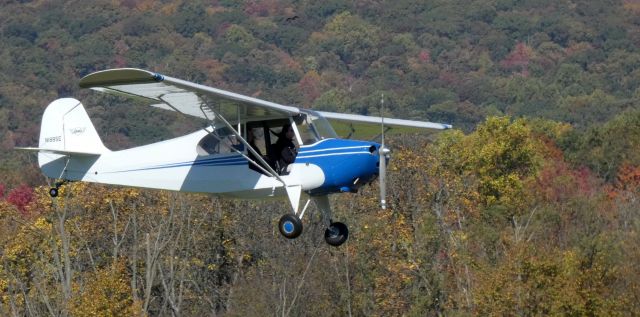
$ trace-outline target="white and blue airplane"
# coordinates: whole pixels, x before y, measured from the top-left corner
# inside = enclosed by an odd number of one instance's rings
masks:
[[[389,150],[384,147],[384,125],[439,129],[452,128],[446,124],[317,111],[279,104],[194,83],[140,69],[124,68],[100,71],[88,75],[80,80],[80,87],[108,93],[146,99],[155,107],[207,120],[208,126],[193,133],[172,139],[119,151],[112,151],[105,147],[80,101],[72,98],[58,99],[49,104],[43,115],[38,148],[19,148],[38,152],[38,164],[46,176],[62,180],[49,190],[52,197],[57,197],[60,184],[69,181],[80,181],[177,191],[207,193],[246,199],[287,198],[292,208],[279,220],[279,229],[283,236],[290,239],[298,237],[302,231],[302,218],[311,200],[319,208],[326,224],[325,239],[330,245],[339,246],[348,239],[348,230],[346,224],[332,221],[328,194],[352,192],[379,177],[382,209],[386,206],[384,179]],[[327,119],[359,123],[382,124],[382,143],[338,138]],[[274,164],[279,161],[275,143],[288,131],[280,131],[283,126],[291,128],[295,135],[290,136],[297,151],[294,161],[286,166]]]

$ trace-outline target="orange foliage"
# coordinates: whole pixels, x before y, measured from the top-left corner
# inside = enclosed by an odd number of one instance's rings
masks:
[[[535,184],[532,189],[535,193],[535,197],[542,198],[547,202],[557,203],[564,202],[571,198],[580,197],[588,197],[596,192],[595,183],[595,178],[589,169],[583,168],[576,170],[571,169],[567,163],[563,161],[552,161],[545,165],[535,180]]]
[[[181,2],[179,1],[174,1],[176,2],[171,2],[163,6],[160,10],[161,13],[168,16],[168,15],[172,15],[176,13],[179,6],[180,6]]]
[[[154,8],[156,1],[152,0],[141,0],[139,1],[138,2],[136,8],[141,11],[143,12],[148,11]]]
[[[518,43],[510,54],[505,57],[506,58],[499,63],[503,68],[510,69],[517,69],[521,70],[521,75],[526,77],[528,74],[528,66],[531,60],[535,56],[532,48],[523,43]]]
[[[321,95],[321,78],[315,70],[311,70],[305,74],[303,78],[300,80],[298,84],[303,94],[308,102],[312,102]]]
[[[638,0],[624,0],[623,2],[623,6],[626,10],[631,12],[637,15],[638,14],[640,14],[640,1]]]
[[[608,197],[612,199],[625,197],[626,200],[630,199],[636,193],[640,192],[640,166],[635,166],[625,161],[621,166],[618,171],[614,184],[609,186],[606,190]],[[633,195],[619,195],[625,192]]]
[[[537,150],[544,158],[544,163],[541,168],[536,177],[528,182],[529,190],[533,191],[533,196],[546,202],[555,204],[565,202],[572,198],[594,196],[599,190],[598,181],[592,171],[585,167],[577,169],[572,168],[564,159],[564,155],[561,149],[548,137],[542,135],[538,135],[539,142]]]
[[[277,53],[281,63],[289,70],[302,71],[302,68],[299,62],[298,62],[294,59],[290,55],[283,51],[278,51]]]
[[[207,59],[201,59],[195,61],[197,68],[205,73],[209,81],[215,83],[219,82],[223,80],[223,75],[225,70],[228,66],[213,58]]]
[[[625,162],[620,168],[616,179],[617,183],[622,187],[628,190],[631,189],[638,189],[640,186],[640,166],[634,166],[630,164]]]

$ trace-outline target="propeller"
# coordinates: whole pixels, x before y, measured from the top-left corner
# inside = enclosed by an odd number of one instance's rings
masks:
[[[381,120],[381,144],[379,150],[379,175],[380,197],[380,203],[382,209],[386,209],[386,161],[387,155],[390,151],[385,146],[385,140],[384,135],[385,131],[384,124],[384,93],[381,96],[381,108],[380,112]]]

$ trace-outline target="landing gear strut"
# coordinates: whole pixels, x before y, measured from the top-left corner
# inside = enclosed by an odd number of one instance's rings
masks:
[[[348,238],[349,233],[347,227],[344,223],[338,222],[334,222],[331,220],[332,214],[329,201],[328,196],[316,196],[314,200],[318,208],[322,212],[323,222],[327,225],[327,229],[325,231],[325,240],[329,245],[334,246],[339,246],[343,244]]]

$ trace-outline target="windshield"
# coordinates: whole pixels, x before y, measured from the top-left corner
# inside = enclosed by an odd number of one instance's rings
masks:
[[[324,139],[333,138],[338,138],[337,134],[336,134],[331,125],[326,118],[319,115],[313,111],[307,110],[305,108],[304,112],[306,116],[305,120],[297,127],[299,131],[304,144],[310,144]]]

